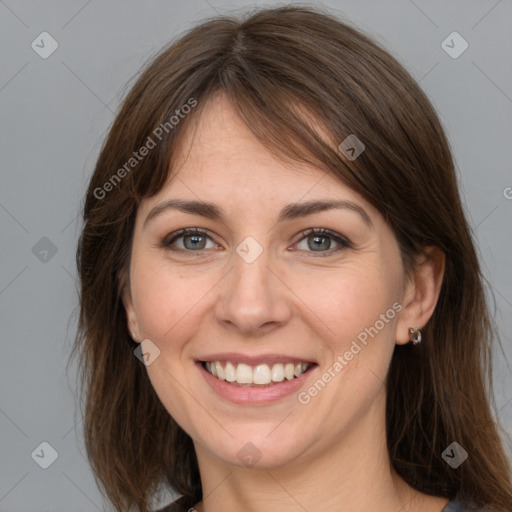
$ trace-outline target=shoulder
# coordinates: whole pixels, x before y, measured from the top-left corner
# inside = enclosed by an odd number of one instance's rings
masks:
[[[154,511],[155,512],[186,512],[189,510],[181,505],[174,502],[162,508]]]
[[[450,501],[441,512],[465,512],[465,510],[462,506],[458,501],[454,500],[455,501]]]
[[[190,509],[184,507],[184,506],[175,502],[174,502],[162,508],[154,511],[155,512],[186,512]]]
[[[456,499],[450,501],[441,512],[470,512],[475,511],[475,508],[469,508]],[[487,508],[484,510],[488,510]],[[482,511],[483,512],[483,509],[481,509]]]
[[[182,496],[163,508],[153,511],[156,512],[194,512],[193,505],[190,504],[191,502],[189,497]]]

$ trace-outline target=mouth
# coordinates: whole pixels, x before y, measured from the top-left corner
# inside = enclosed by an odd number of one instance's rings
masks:
[[[311,371],[318,364],[311,362],[296,362],[284,361],[271,364],[266,363],[251,365],[244,363],[237,363],[227,360],[225,361],[200,361],[200,363],[205,370],[216,379],[236,387],[263,388],[267,388],[275,386],[298,379],[303,375]]]

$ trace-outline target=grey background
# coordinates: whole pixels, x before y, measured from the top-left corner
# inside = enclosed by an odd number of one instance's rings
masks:
[[[221,0],[189,0],[185,3],[156,0],[149,2],[53,1],[0,1],[0,43],[1,53],[0,99],[2,107],[0,214],[0,306],[2,342],[0,411],[0,511],[96,511],[104,508],[84,454],[81,418],[76,408],[74,366],[66,376],[65,367],[75,332],[77,303],[74,256],[79,229],[78,209],[102,141],[125,91],[142,64],[166,43],[205,17],[250,6],[274,5],[278,2],[232,2]],[[510,271],[512,200],[512,149],[512,3],[507,0],[450,1],[402,0],[385,1],[338,0],[324,3],[383,43],[420,82],[440,114],[452,145],[461,178],[462,194],[486,272],[496,298],[495,314],[503,337],[505,354],[496,353],[495,370],[496,402],[500,418],[507,431],[507,451],[511,454],[512,412],[512,375],[510,370],[512,319],[512,275]],[[458,31],[470,46],[457,60],[449,56],[440,44],[452,31]],[[30,45],[45,30],[60,44],[50,58],[42,59]],[[30,455],[45,440],[58,452],[58,457],[48,469],[42,469]],[[49,239],[58,252],[39,252],[50,247]]]

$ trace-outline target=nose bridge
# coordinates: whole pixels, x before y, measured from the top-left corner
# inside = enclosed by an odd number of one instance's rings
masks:
[[[272,325],[280,324],[286,321],[290,313],[284,286],[272,270],[272,260],[269,250],[258,243],[254,238],[249,236],[244,239],[236,248],[236,252],[233,256],[233,264],[234,268],[226,280],[217,304],[216,313],[217,320],[221,323],[236,328],[245,333],[255,332],[263,327],[267,329]]]

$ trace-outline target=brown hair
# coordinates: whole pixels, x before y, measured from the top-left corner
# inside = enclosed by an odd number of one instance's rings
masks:
[[[435,245],[446,254],[445,276],[435,312],[423,331],[424,342],[416,347],[396,345],[388,375],[386,424],[390,459],[397,472],[416,490],[478,506],[491,505],[496,512],[509,512],[512,504],[511,474],[500,436],[501,426],[493,418],[491,347],[498,334],[486,305],[483,277],[461,203],[449,145],[435,111],[415,81],[392,56],[364,34],[318,8],[286,6],[249,12],[243,20],[226,15],[202,22],[164,50],[144,70],[122,104],[101,151],[86,194],[77,257],[80,286],[79,328],[73,351],[80,353],[81,385],[86,388],[84,418],[86,449],[100,489],[119,512],[133,508],[146,512],[156,491],[163,485],[183,495],[184,509],[203,499],[193,441],[175,422],[156,396],[143,365],[134,355],[135,343],[130,339],[121,293],[127,281],[135,216],[141,199],[159,192],[168,177],[171,158],[188,127],[199,120],[206,101],[218,93],[226,94],[249,129],[273,152],[281,158],[313,164],[341,180],[371,202],[384,216],[396,235],[407,272],[426,246]],[[352,133],[367,146],[357,160],[349,161],[336,146]],[[440,455],[455,440],[469,453],[467,461],[453,470]],[[142,159],[130,160],[151,139],[156,144]],[[327,142],[311,120],[333,139]]]

